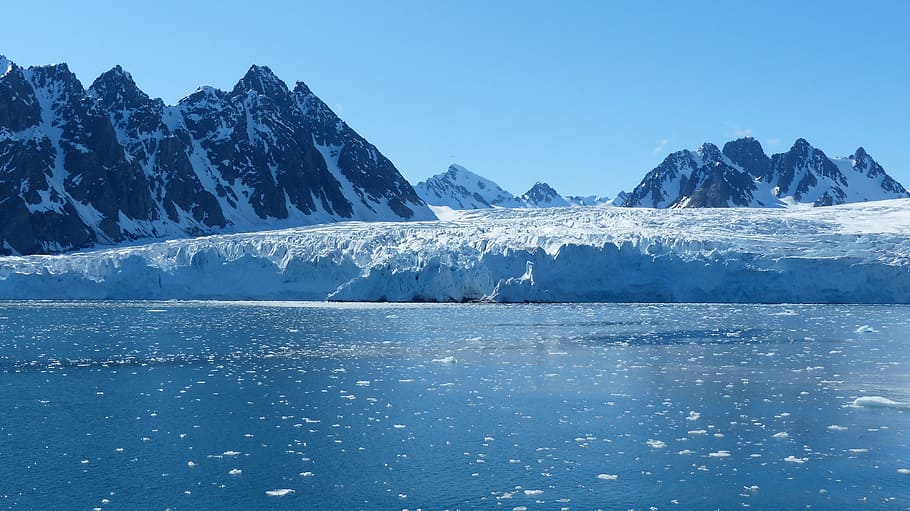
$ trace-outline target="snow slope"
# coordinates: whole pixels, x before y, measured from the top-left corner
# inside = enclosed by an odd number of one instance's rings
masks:
[[[460,165],[451,164],[446,172],[434,176],[417,184],[414,189],[418,196],[428,204],[434,206],[444,206],[455,210],[488,208],[496,206],[501,207],[525,207],[524,203],[513,194],[501,188],[498,184],[475,173]]]
[[[620,205],[627,196],[622,192],[614,199],[596,195],[563,197],[547,183],[538,182],[522,196],[516,196],[502,188],[496,183],[473,172],[460,165],[452,164],[447,170],[415,185],[414,189],[420,198],[430,206],[440,219],[439,208],[446,208],[440,211],[480,209],[493,207],[514,208],[545,208],[579,206]]]
[[[0,298],[193,299],[259,299],[437,301],[485,300],[504,301],[638,301],[910,303],[910,198],[818,208],[796,206],[786,209],[719,209],[675,210],[620,208],[491,209],[449,212],[448,220],[405,223],[372,223],[350,222],[256,233],[222,235],[50,256],[0,257]]]

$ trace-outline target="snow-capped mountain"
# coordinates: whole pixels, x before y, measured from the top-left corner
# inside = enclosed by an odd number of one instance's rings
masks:
[[[567,207],[571,205],[566,199],[561,196],[547,183],[537,182],[521,197],[522,201],[530,207],[537,207],[541,208],[554,207]]]
[[[224,231],[238,231],[346,220],[421,220],[435,217],[385,155],[351,129],[301,82],[291,90],[265,66],[253,66],[230,92],[204,86],[171,107],[139,90],[132,77],[118,66],[98,77],[87,90],[65,64],[22,68],[0,56],[0,214],[0,253],[50,253],[147,237],[196,235]]]
[[[625,191],[620,191],[616,196],[612,197],[598,195],[580,196],[565,196],[564,198],[570,205],[579,207],[602,206],[621,206],[625,201],[628,195]]]
[[[830,158],[803,139],[798,139],[789,151],[768,157],[756,139],[748,137],[726,143],[722,152],[714,144],[706,143],[694,152],[685,150],[670,154],[660,165],[648,173],[640,184],[629,194],[623,205],[629,207],[782,207],[788,202],[805,203],[821,206],[908,197],[907,190],[893,179],[860,147],[853,155],[843,158]]]
[[[460,165],[452,164],[445,172],[418,183],[414,188],[419,197],[428,204],[435,206],[445,206],[455,210],[488,208],[496,206],[501,207],[524,207],[525,205],[521,200],[492,181],[476,174]]]
[[[516,196],[502,188],[496,183],[473,172],[460,165],[453,164],[443,173],[434,176],[417,184],[414,188],[418,195],[429,205],[446,207],[455,210],[481,209],[494,207],[507,208],[536,208],[581,206],[619,205],[625,200],[626,194],[622,192],[612,199],[602,196],[575,196],[563,197],[547,183],[538,182],[522,196]]]
[[[534,301],[910,303],[910,198],[817,208],[767,209],[763,208],[695,209],[682,214],[664,209],[595,207],[519,209],[491,208],[453,212],[449,220],[433,222],[331,224],[251,233],[219,235],[57,255],[0,258],[0,299],[191,299],[264,299],[370,301],[444,301],[487,300],[511,302]]]

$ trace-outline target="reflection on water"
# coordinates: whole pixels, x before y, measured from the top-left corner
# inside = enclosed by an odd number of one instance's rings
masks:
[[[6,303],[0,307],[0,507],[15,509],[318,509],[487,509],[712,509],[723,508],[908,509],[910,498],[908,307],[669,305],[422,305],[160,302],[88,303]]]

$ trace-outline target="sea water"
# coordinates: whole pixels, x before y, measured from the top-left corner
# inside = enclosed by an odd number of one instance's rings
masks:
[[[697,305],[436,305],[163,302],[8,302],[0,304],[0,509],[511,509],[910,509],[910,308],[889,306]]]

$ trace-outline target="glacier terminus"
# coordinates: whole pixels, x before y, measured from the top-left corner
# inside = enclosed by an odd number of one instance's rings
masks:
[[[11,256],[0,259],[0,299],[253,299],[260,300],[573,302],[679,302],[910,303],[910,198],[817,208],[805,205],[786,209],[715,208],[688,210],[603,207],[449,210],[448,220],[417,222],[351,222],[251,233],[218,235],[56,255]]]

